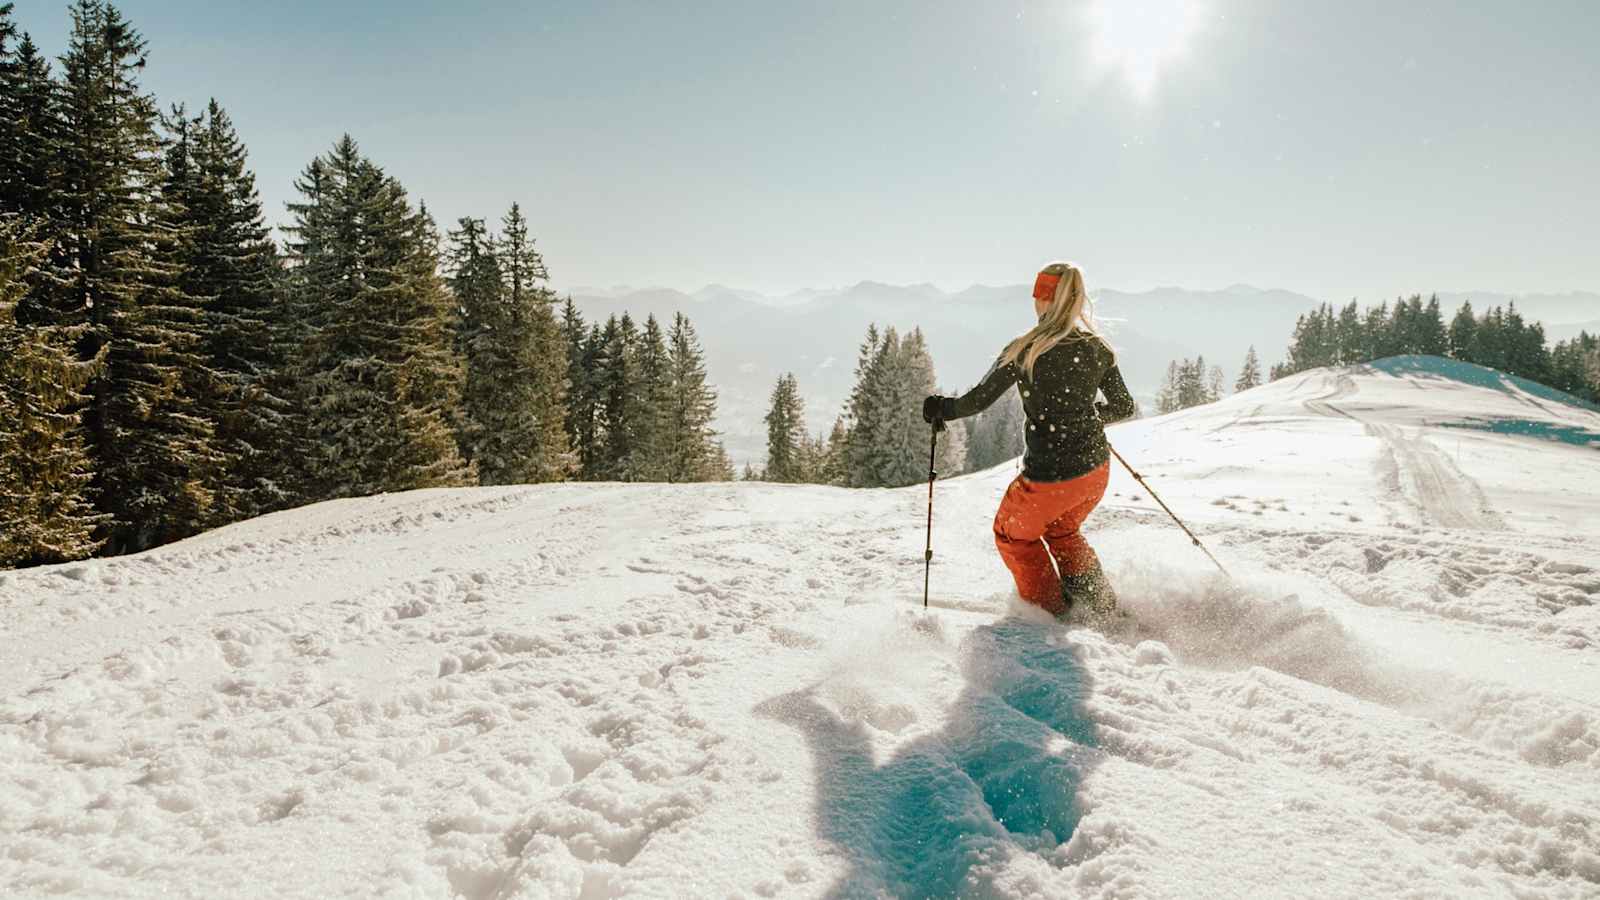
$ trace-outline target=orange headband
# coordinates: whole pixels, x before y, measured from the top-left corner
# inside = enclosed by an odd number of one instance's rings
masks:
[[[1034,300],[1046,300],[1052,298],[1062,277],[1062,274],[1051,274],[1047,272],[1040,272],[1036,279],[1033,294]]]

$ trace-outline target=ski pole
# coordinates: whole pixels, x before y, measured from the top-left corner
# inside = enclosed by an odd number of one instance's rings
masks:
[[[935,419],[932,424],[932,431],[930,453],[927,531],[927,543],[925,553],[925,574],[924,607],[928,608],[930,582],[931,578],[931,561],[933,557],[933,552],[931,548],[931,532],[933,513],[934,483],[937,477],[936,467],[937,437],[943,424],[941,420]]]
[[[1150,495],[1184,532],[1192,541],[1194,545],[1202,551],[1227,578],[1232,579],[1231,575],[1194,534],[1147,483],[1142,476],[1122,456],[1114,446],[1110,446],[1108,441],[1109,450],[1132,476]]]

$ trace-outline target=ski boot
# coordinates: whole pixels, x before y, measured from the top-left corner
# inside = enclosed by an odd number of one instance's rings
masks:
[[[1061,621],[1076,624],[1092,624],[1109,620],[1117,613],[1117,597],[1097,560],[1088,571],[1074,575],[1063,575],[1061,579],[1065,611],[1056,617]]]

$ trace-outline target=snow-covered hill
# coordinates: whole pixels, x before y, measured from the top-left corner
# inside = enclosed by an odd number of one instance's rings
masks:
[[[1113,440],[1240,579],[1228,585],[1121,471],[1091,533],[1139,626],[1132,636],[1061,630],[1014,606],[988,528],[1011,466],[939,484],[931,613],[920,609],[925,492],[766,486],[557,486],[426,492],[333,503],[268,517],[135,557],[0,574],[0,896],[330,897],[1377,896],[1596,897],[1600,878],[1600,414],[1486,371],[1404,358],[1364,369],[1307,373],[1198,410],[1113,428]]]

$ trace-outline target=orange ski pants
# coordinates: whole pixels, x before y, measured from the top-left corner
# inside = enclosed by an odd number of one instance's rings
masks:
[[[1099,561],[1079,530],[1107,491],[1110,467],[1108,463],[1080,477],[1060,482],[1034,482],[1020,476],[1010,484],[993,521],[998,552],[1014,577],[1019,594],[1025,600],[1058,615],[1065,610],[1060,575],[1080,575],[1093,569]]]

